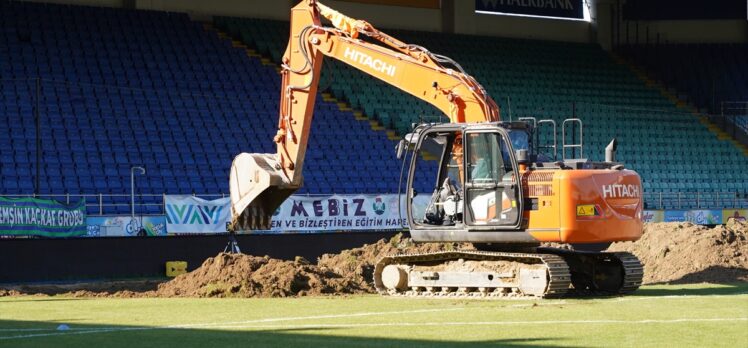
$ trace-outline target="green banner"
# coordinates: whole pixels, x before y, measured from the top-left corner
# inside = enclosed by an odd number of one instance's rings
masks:
[[[76,203],[68,205],[52,200],[32,198],[14,198],[0,197],[0,235],[54,237],[70,237],[85,236],[87,231],[85,199],[83,199]]]

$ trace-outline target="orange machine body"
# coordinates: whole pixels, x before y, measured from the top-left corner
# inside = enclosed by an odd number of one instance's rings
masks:
[[[632,170],[598,169],[582,170],[536,170],[524,173],[523,180],[525,196],[531,200],[537,199],[536,210],[525,206],[524,216],[526,223],[526,231],[535,239],[542,242],[578,243],[592,243],[636,240],[640,238],[643,226],[641,218],[643,206],[640,176]]]

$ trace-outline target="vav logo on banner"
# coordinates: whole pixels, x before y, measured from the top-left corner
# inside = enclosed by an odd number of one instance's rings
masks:
[[[167,229],[169,233],[223,233],[227,232],[226,227],[230,219],[230,198],[227,197],[210,201],[188,195],[166,195],[166,217]]]

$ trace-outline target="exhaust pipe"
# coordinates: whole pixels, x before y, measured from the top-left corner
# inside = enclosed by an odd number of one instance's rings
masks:
[[[281,169],[276,154],[258,154],[240,153],[233,161],[230,173],[231,223],[229,227],[232,232],[244,232],[254,230],[268,230],[271,226],[271,218],[278,207],[292,194],[298,189],[303,180],[299,180],[299,184],[292,184]]]
[[[605,162],[610,163],[611,163],[616,161],[615,157],[617,146],[617,142],[616,138],[613,138],[611,142],[606,146],[605,151]]]

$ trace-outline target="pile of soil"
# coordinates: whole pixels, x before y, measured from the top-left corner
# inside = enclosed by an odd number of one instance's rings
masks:
[[[13,296],[18,296],[23,295],[23,293],[17,290],[10,290],[0,289],[0,297]]]
[[[69,283],[49,284],[31,284],[15,286],[8,290],[4,290],[0,289],[0,297],[3,297],[3,291],[10,291],[19,294],[54,295],[63,294],[78,297],[96,297],[109,296],[115,294],[119,297],[133,297],[156,290],[158,286],[164,280],[156,279],[144,279],[142,280],[120,280],[98,281]]]
[[[190,297],[279,297],[343,293],[353,293],[361,291],[351,281],[323,268],[312,265],[306,260],[299,258],[295,261],[286,261],[264,257],[260,257],[241,254],[232,254],[223,253],[208,259],[197,269],[192,272],[178,276],[174,279],[159,286],[156,295],[163,297],[185,296]]]
[[[642,238],[635,242],[616,243],[608,249],[614,251],[627,251],[636,255],[644,264],[644,283],[671,283],[675,284],[708,282],[717,283],[748,281],[748,223],[730,219],[728,224],[710,228],[690,223],[654,223],[646,224]]]
[[[330,294],[342,294],[371,293],[375,291],[372,283],[374,264],[384,255],[406,252],[413,253],[446,250],[451,250],[465,246],[443,243],[413,244],[410,239],[397,235],[388,241],[383,239],[374,244],[344,251],[339,254],[324,254],[315,265],[302,258],[290,261],[239,254],[229,254],[223,253],[208,259],[197,269],[160,285],[153,295],[161,297],[279,297]]]

